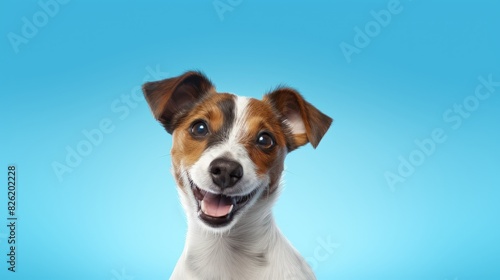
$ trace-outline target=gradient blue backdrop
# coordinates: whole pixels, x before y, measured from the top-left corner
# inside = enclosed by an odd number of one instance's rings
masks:
[[[499,171],[500,163],[500,86],[493,87],[494,92],[467,116],[456,130],[442,115],[474,94],[480,76],[500,82],[500,5],[494,1],[400,1],[398,13],[363,46],[347,60],[339,46],[343,42],[353,45],[357,28],[363,29],[375,19],[371,11],[386,10],[391,1],[219,1],[231,7],[220,17],[212,1],[71,1],[57,6],[59,10],[46,18],[46,23],[15,49],[10,40],[11,32],[21,36],[25,22],[44,21],[39,1],[6,1],[0,3],[1,115],[0,175],[4,177],[0,194],[0,225],[6,224],[6,168],[13,163],[18,169],[18,254],[16,273],[7,272],[7,227],[0,226],[0,279],[168,279],[184,244],[185,220],[170,172],[170,137],[153,119],[144,99],[127,101],[144,81],[174,76],[192,68],[204,71],[221,90],[257,98],[281,82],[297,88],[309,101],[336,120],[316,151],[308,146],[291,153],[286,160],[286,187],[275,209],[277,222],[287,237],[312,264],[319,279],[500,279]],[[442,128],[447,138],[403,181],[390,188],[384,174],[398,171],[400,156],[406,159],[418,148],[414,141],[429,138],[435,128]],[[60,181],[53,169],[53,162],[65,163],[68,147],[73,150],[87,138],[82,131],[96,130],[103,120],[111,123],[111,130]],[[336,243],[325,249],[324,242]]]

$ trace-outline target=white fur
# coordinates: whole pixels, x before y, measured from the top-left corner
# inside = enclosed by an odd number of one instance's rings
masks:
[[[272,207],[279,193],[279,189],[272,194],[268,194],[269,176],[257,176],[255,167],[244,147],[239,141],[246,128],[246,120],[248,98],[237,97],[236,104],[236,118],[227,141],[206,150],[195,164],[190,167],[181,166],[182,181],[187,194],[178,188],[181,201],[187,215],[188,229],[184,250],[178,262],[170,279],[177,280],[197,279],[210,280],[234,280],[256,279],[261,280],[300,279],[316,279],[312,271],[305,261],[282,234],[276,226],[272,213]],[[198,217],[198,207],[189,183],[188,175],[199,188],[216,193],[220,192],[213,183],[207,171],[212,160],[223,155],[239,161],[243,168],[243,176],[227,195],[245,195],[258,188],[257,193],[234,217],[230,224],[221,228],[212,228],[203,223]],[[262,195],[266,198],[258,200]]]

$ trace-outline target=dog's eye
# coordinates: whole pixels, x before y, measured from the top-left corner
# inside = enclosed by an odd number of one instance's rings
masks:
[[[208,129],[208,125],[203,121],[197,121],[193,123],[191,127],[190,132],[194,137],[202,137],[207,135],[209,131]]]
[[[257,145],[264,149],[269,149],[273,147],[275,143],[274,140],[270,134],[266,132],[263,132],[259,134],[257,138]]]

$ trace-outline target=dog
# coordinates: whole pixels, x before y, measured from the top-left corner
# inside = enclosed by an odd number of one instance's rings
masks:
[[[239,280],[248,279],[316,279],[312,270],[304,259],[293,247],[279,230],[273,217],[272,208],[280,192],[285,155],[310,142],[315,149],[331,125],[332,119],[307,102],[296,90],[286,87],[279,87],[263,96],[262,100],[238,96],[230,93],[218,93],[210,80],[202,72],[190,71],[179,76],[159,81],[145,83],[142,90],[154,116],[173,137],[171,150],[172,168],[181,202],[187,216],[188,228],[184,250],[174,269],[170,279],[235,279]]]

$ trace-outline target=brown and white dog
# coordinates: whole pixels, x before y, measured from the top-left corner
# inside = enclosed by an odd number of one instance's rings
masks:
[[[284,167],[284,160],[287,153],[309,142],[316,148],[333,120],[305,101],[295,89],[281,87],[265,95],[262,100],[238,96],[227,93],[217,93],[211,82],[200,72],[187,72],[180,76],[144,84],[143,89],[147,101],[155,117],[174,138],[171,153],[173,172],[182,204],[187,216],[188,232],[184,250],[170,279],[315,279],[314,274],[306,262],[281,233],[273,219],[272,207],[280,191],[280,180]]]

